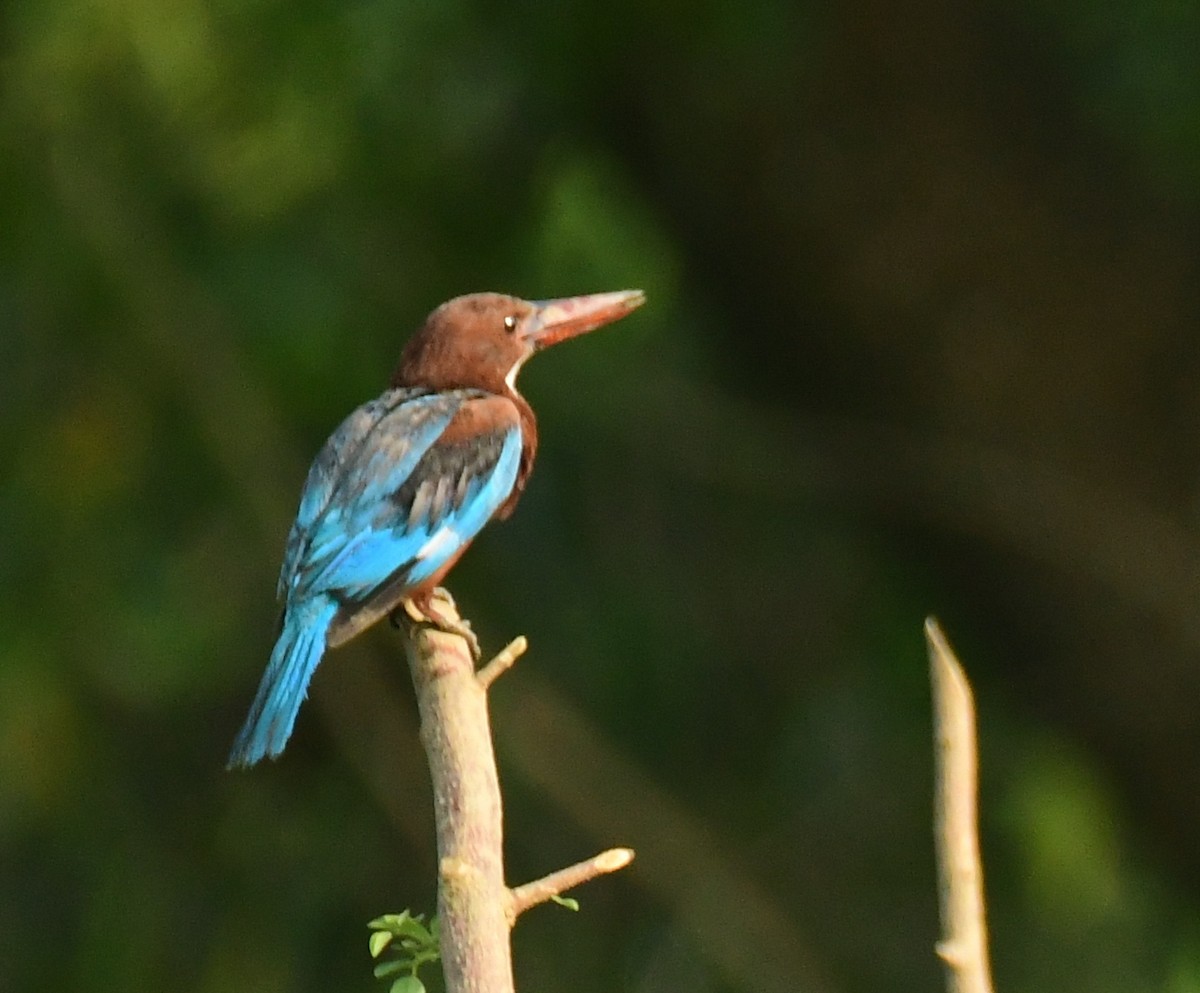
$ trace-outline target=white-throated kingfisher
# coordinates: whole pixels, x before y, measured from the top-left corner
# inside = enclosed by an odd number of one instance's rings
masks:
[[[309,472],[287,543],[277,591],[283,605],[280,633],[245,723],[233,744],[229,767],[249,766],[284,751],[312,675],[326,650],[341,644],[406,602],[435,624],[441,620],[430,599],[434,590],[488,520],[511,515],[528,479],[538,447],[537,424],[531,407],[516,390],[516,377],[524,362],[541,349],[615,321],[644,302],[642,291],[632,290],[534,302],[492,292],[456,297],[434,310],[404,348],[388,390],[351,413],[324,445]]]

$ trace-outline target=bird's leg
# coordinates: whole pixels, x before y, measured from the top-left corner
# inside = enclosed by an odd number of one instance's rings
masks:
[[[461,618],[448,616],[443,609],[443,605],[455,610],[454,601],[448,590],[442,587],[436,587],[427,592],[421,592],[403,600],[391,616],[392,625],[398,627],[402,620],[398,616],[402,611],[413,624],[427,624],[447,633],[458,635],[466,641],[473,660],[478,664],[482,654],[478,640],[472,629],[469,621]]]
[[[443,587],[435,587],[418,607],[428,620],[440,630],[461,636],[467,643],[474,662],[478,663],[481,658],[481,647],[469,621],[458,616],[455,603],[449,591]],[[449,606],[452,616],[444,612],[441,605]]]

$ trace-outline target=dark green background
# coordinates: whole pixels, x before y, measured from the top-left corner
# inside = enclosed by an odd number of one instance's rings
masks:
[[[619,843],[640,851],[631,871],[581,890],[582,914],[541,908],[514,936],[522,990],[831,993],[930,990],[941,985],[929,819],[931,773],[923,616],[938,613],[969,668],[981,702],[984,834],[997,984],[1004,991],[1200,991],[1200,487],[1200,7],[1161,0],[1126,5],[1049,2],[792,4],[770,0],[577,4],[283,0],[13,0],[0,20],[0,991],[372,991],[365,922],[380,912],[433,906],[432,813],[398,636],[378,628],[326,660],[283,761],[239,775],[222,768],[271,647],[277,565],[307,462],[346,411],[380,391],[406,334],[443,298],[485,288],[538,297],[641,286],[650,304],[628,320],[534,361],[522,381],[543,423],[541,461],[515,519],[486,531],[450,584],[489,649],[525,632],[533,649],[493,693],[513,883]]]

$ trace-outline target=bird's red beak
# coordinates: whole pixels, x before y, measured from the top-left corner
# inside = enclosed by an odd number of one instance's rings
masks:
[[[624,290],[575,297],[533,302],[535,309],[525,328],[525,336],[536,351],[557,343],[598,328],[621,318],[645,302],[645,294],[640,290]]]

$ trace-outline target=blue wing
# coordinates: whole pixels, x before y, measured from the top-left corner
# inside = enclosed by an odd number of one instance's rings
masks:
[[[299,509],[288,539],[278,584],[279,598],[321,591],[310,582],[314,567],[337,555],[348,539],[370,525],[376,507],[388,491],[399,487],[470,395],[466,390],[440,394],[418,389],[393,389],[356,409],[338,427],[315,458],[302,491]]]
[[[392,607],[406,589],[415,588],[453,560],[511,494],[519,469],[522,441],[516,408],[503,399],[470,389],[437,393],[395,389],[354,412],[333,435],[316,460],[302,494],[300,509],[288,545],[279,587],[289,601],[327,593],[343,605],[339,627],[360,607],[377,607],[384,590]],[[476,413],[484,407],[512,415],[485,418],[486,429],[471,432],[447,431],[456,416]],[[330,644],[340,643],[344,638],[331,631]]]

